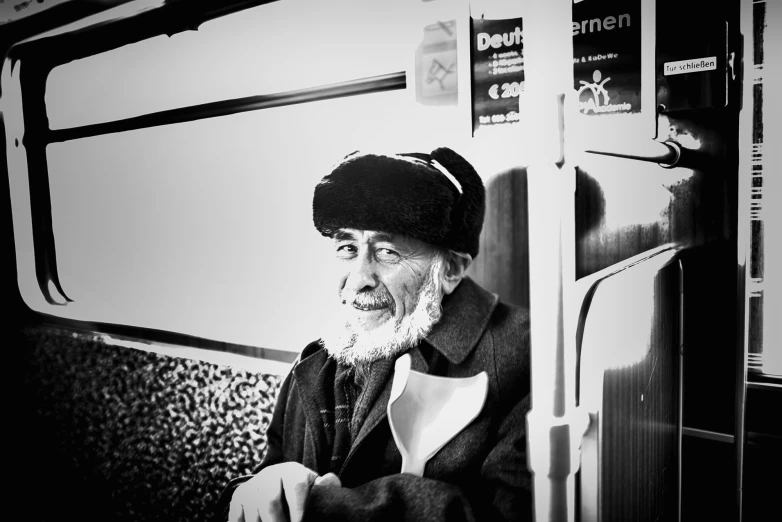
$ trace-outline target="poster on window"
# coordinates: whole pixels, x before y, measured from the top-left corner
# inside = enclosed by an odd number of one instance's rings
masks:
[[[457,44],[457,27],[456,20],[439,21],[424,28],[424,39],[420,44],[416,53],[416,98],[418,102],[427,105],[456,105],[458,101]]]
[[[495,20],[472,18],[471,22],[472,106],[473,134],[482,127],[513,124],[519,122],[519,93],[524,89],[524,64],[522,38],[522,18]]]
[[[641,0],[574,0],[572,22],[574,73],[574,84],[579,96],[578,100],[580,112],[587,115],[601,115],[641,112]]]

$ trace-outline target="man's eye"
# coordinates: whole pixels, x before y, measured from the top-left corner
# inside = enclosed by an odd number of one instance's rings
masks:
[[[338,257],[346,257],[354,255],[356,251],[356,246],[349,244],[337,245],[336,252]]]
[[[378,259],[384,261],[394,261],[398,260],[400,256],[396,251],[390,249],[384,248],[376,250]]]

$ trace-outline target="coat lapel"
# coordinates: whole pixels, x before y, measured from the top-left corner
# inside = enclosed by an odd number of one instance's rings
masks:
[[[333,415],[329,416],[328,412],[333,410],[333,403],[328,402],[333,386],[333,375],[335,363],[329,359],[325,350],[321,349],[302,359],[293,369],[294,376],[305,418],[305,429],[310,432],[311,439],[314,445],[314,455],[309,459],[304,455],[305,461],[313,460],[317,462],[317,471],[325,473],[328,469],[330,456],[330,451],[325,451],[324,444],[328,447],[329,443],[325,427],[328,422],[333,422]]]
[[[353,443],[340,473],[344,473],[352,457],[361,444],[378,425],[387,418],[387,407],[389,399],[394,375],[393,369],[383,385],[383,389],[373,404],[368,414]],[[411,369],[425,373],[428,371],[428,366],[418,347],[409,351],[411,358]]]

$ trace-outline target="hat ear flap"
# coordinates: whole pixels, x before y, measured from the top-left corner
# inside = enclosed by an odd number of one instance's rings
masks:
[[[431,152],[430,156],[450,172],[462,187],[462,196],[452,210],[451,215],[453,224],[450,236],[454,243],[453,250],[471,254],[473,257],[477,256],[479,248],[479,237],[482,230],[485,210],[485,191],[482,179],[469,162],[452,150],[446,147],[441,147]]]

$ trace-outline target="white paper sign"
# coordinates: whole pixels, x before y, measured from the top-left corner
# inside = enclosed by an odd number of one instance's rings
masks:
[[[664,76],[707,71],[710,70],[716,70],[717,66],[717,60],[715,55],[714,57],[690,59],[681,61],[669,62],[664,63]]]

